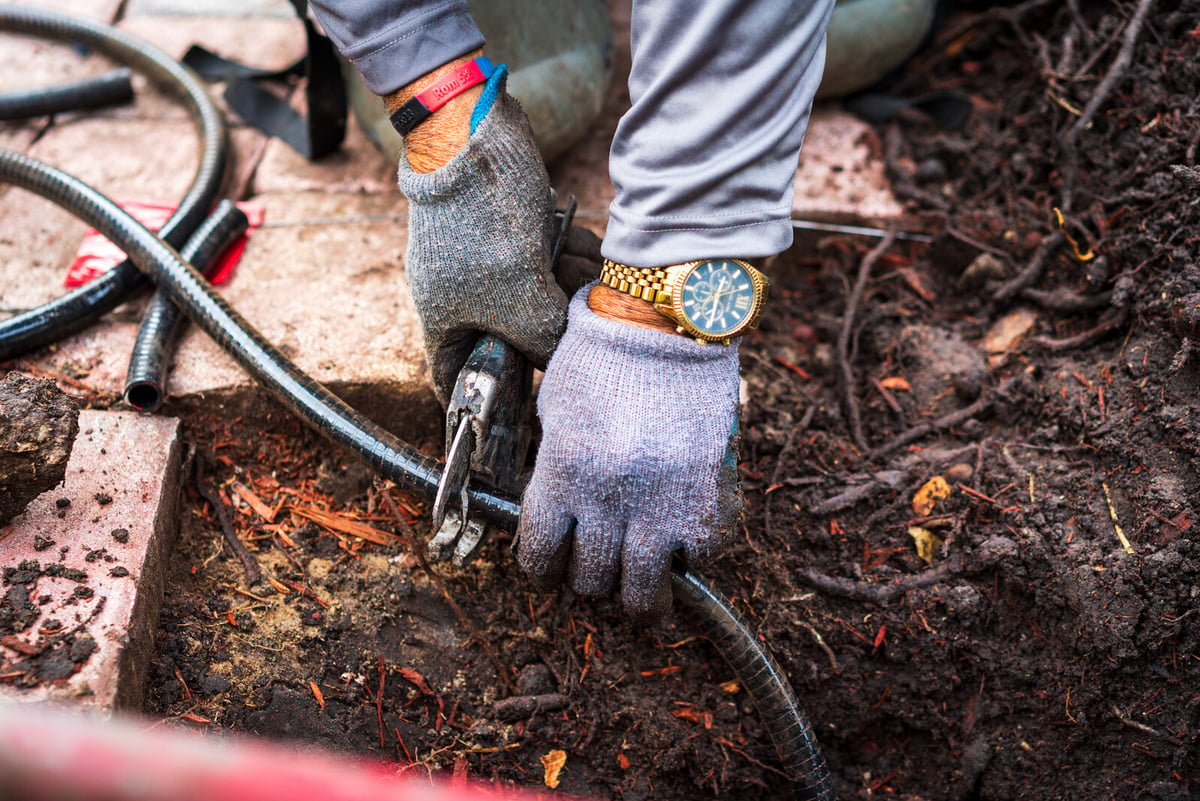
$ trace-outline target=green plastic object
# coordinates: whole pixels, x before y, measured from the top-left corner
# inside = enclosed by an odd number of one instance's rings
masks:
[[[612,73],[613,35],[605,3],[601,0],[471,0],[471,14],[487,40],[486,53],[493,62],[509,65],[508,91],[519,100],[530,119],[542,156],[548,163],[578,140],[600,112]],[[356,117],[370,139],[389,157],[398,158],[403,140],[391,127],[384,103],[367,89],[355,69],[344,61],[343,70],[349,90],[350,103]]]
[[[931,26],[935,9],[935,0],[839,0],[835,7],[828,29],[826,66],[817,99],[829,99],[844,96],[867,88],[901,65],[915,53]]]

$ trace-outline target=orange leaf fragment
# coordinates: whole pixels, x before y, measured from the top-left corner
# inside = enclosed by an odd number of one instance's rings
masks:
[[[422,675],[414,669],[404,667],[399,669],[403,678],[415,685],[422,694],[432,696],[434,693]]]
[[[883,644],[886,634],[886,624],[880,625],[880,627],[874,641],[874,647],[877,648]]]
[[[323,695],[318,685],[314,681],[309,681],[309,686],[321,709],[324,710],[325,706]]]
[[[630,759],[623,752],[618,754],[618,764],[622,770],[628,770],[631,764]]]
[[[560,782],[559,775],[565,764],[567,756],[564,751],[555,749],[540,758],[544,768],[544,781],[545,785],[553,789],[558,787]]]
[[[267,506],[252,490],[240,483],[235,483],[232,488],[235,493],[249,506],[253,509],[256,514],[268,523],[273,522],[276,511]]]
[[[682,671],[682,666],[669,666],[654,670],[641,671],[641,676],[645,677],[662,676],[673,674]]]
[[[321,526],[336,532],[359,538],[380,545],[387,545],[400,540],[393,535],[360,522],[318,509],[302,507],[293,507],[292,512],[301,517],[309,519]]]
[[[273,577],[267,576],[268,582],[279,592],[284,595],[291,594],[292,590],[287,586]]]
[[[902,377],[897,376],[893,376],[882,379],[880,383],[885,388],[889,390],[900,391],[909,391],[911,387],[908,381]]]
[[[672,713],[675,717],[703,725],[705,729],[711,729],[713,721],[712,714],[705,710],[701,710],[690,704],[682,702],[677,702],[677,708],[673,709]]]
[[[915,494],[912,501],[912,508],[915,514],[922,518],[931,514],[937,502],[949,496],[951,492],[951,487],[944,477],[937,475],[926,482]]]

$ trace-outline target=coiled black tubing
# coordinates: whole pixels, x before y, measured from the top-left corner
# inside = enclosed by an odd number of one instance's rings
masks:
[[[188,110],[199,133],[199,160],[192,184],[158,234],[172,246],[179,247],[203,219],[219,193],[227,159],[227,140],[224,122],[202,84],[186,69],[154,47],[115,28],[94,21],[45,10],[0,4],[0,30],[82,45],[139,72],[165,92],[178,98]],[[0,360],[10,359],[84,329],[148,283],[145,275],[128,259],[97,278],[51,302],[0,322]]]
[[[126,103],[134,99],[130,68],[120,68],[96,76],[46,87],[0,94],[0,120],[18,120],[55,114],[61,112],[101,108]]]
[[[139,411],[152,412],[159,408],[166,396],[166,368],[180,332],[187,319],[164,291],[155,292],[144,313],[132,351],[123,395],[127,403]],[[232,201],[222,200],[194,232],[180,252],[181,258],[207,277],[220,265],[219,256],[249,228],[249,219]]]
[[[789,778],[796,798],[829,801],[834,798],[832,780],[812,727],[781,667],[750,625],[719,592],[677,564],[672,569],[671,577],[675,600],[680,602],[686,616],[727,662],[751,697]]]
[[[147,276],[158,285],[160,295],[171,301],[292,412],[323,435],[351,451],[400,487],[433,498],[441,473],[439,464],[364,417],[300,370],[241,317],[174,248],[197,228],[218,191],[225,167],[226,131],[202,87],[180,66],[149,46],[106,26],[43,11],[0,5],[0,29],[78,42],[136,68],[164,88],[184,98],[201,132],[200,164],[187,195],[157,237],[111,200],[68,174],[18,153],[0,151],[0,179],[39,195],[78,216],[124,250],[130,258],[96,280],[57,301],[0,323],[0,361],[53,341],[87,326],[145,283]],[[774,657],[729,602],[697,576],[676,563],[671,572],[672,588],[685,613],[730,665],[756,705],[792,785],[795,799],[830,801],[834,796],[830,776],[808,719]],[[467,489],[470,505],[493,524],[512,532],[520,515],[519,499],[472,484]],[[219,240],[230,217],[223,211],[188,245]],[[163,342],[163,325],[156,325],[155,342]]]

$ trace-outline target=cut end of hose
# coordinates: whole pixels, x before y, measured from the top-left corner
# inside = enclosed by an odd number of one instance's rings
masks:
[[[146,381],[136,381],[128,384],[125,389],[124,398],[129,405],[140,412],[151,413],[157,411],[164,401],[164,393],[161,386],[154,382]]]

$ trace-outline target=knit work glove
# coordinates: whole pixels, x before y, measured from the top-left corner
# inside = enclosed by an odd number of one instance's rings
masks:
[[[568,327],[547,369],[537,404],[544,433],[532,478],[525,492],[517,537],[518,562],[533,579],[547,589],[567,578],[575,592],[590,596],[609,595],[619,582],[625,610],[640,618],[663,616],[672,600],[668,571],[673,551],[680,549],[689,567],[708,563],[728,540],[741,512],[742,500],[732,442],[737,430],[738,363],[737,345],[701,344],[687,338],[617,322],[598,316],[587,307],[587,288],[572,299]]]
[[[424,329],[426,356],[440,401],[447,403],[459,372],[481,332],[493,333],[525,354],[538,367],[545,366],[565,326],[567,297],[554,280],[550,265],[554,220],[549,180],[528,122],[516,101],[504,92],[502,76],[490,82],[476,109],[490,102],[462,151],[445,166],[431,173],[415,173],[403,156],[399,162],[399,186],[409,201],[409,235],[406,258],[409,288]]]

